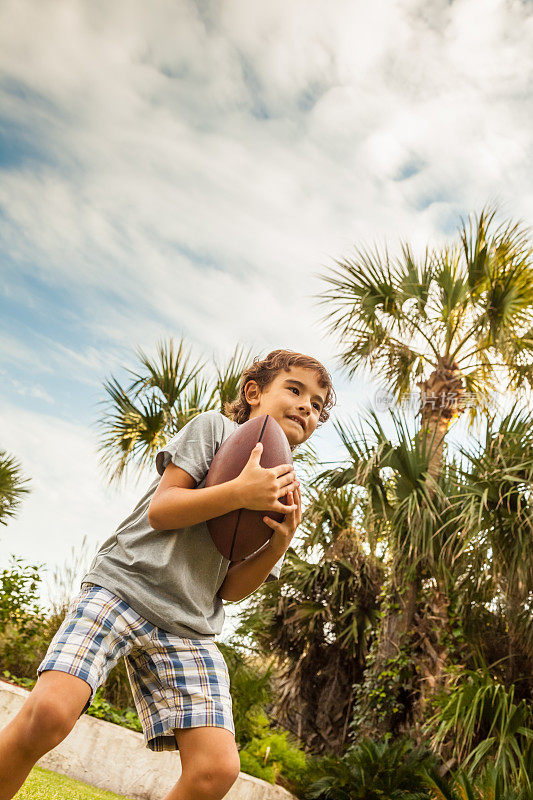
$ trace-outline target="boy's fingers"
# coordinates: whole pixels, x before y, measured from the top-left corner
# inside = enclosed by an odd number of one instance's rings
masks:
[[[254,446],[251,452],[249,460],[256,462],[254,463],[259,463],[260,458],[263,450],[263,444],[259,442]]]
[[[287,497],[288,501],[292,504],[290,509],[294,509],[289,513],[293,516],[293,519],[298,509],[298,505],[294,501],[294,494],[291,490],[287,493]]]
[[[293,472],[293,466],[288,464],[283,464],[270,468],[276,477],[280,477],[288,472]]]
[[[291,471],[291,472],[287,473],[279,478],[278,479],[280,484],[280,488],[286,488],[291,485],[294,484],[295,487],[298,483],[295,473]]]
[[[284,514],[286,515],[289,513],[291,513],[297,509],[297,505],[295,504],[285,505],[279,502],[274,510],[279,511]]]

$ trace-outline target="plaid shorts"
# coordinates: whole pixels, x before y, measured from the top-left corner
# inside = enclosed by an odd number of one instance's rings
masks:
[[[38,675],[47,670],[57,670],[77,676],[87,682],[91,688],[91,696],[82,713],[87,710],[98,687],[103,684],[114,665],[124,656],[135,704],[143,729],[146,746],[154,751],[179,749],[172,729],[210,726],[226,728],[235,734],[229,676],[224,658],[213,640],[183,638],[160,629],[140,616],[125,602],[104,588],[91,584],[84,584],[80,593],[72,601],[65,619],[51,642],[46,654],[38,669]]]

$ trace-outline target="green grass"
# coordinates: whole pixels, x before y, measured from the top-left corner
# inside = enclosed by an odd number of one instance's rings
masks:
[[[90,786],[82,782],[77,781],[55,772],[37,767],[34,767],[23,786],[15,796],[14,800],[126,800],[123,796]]]

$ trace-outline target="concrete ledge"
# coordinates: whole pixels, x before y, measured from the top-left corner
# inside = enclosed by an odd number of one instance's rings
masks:
[[[75,727],[63,742],[39,760],[38,765],[98,787],[139,800],[161,800],[176,782],[181,772],[179,752],[153,753],[146,748],[141,734],[85,714],[78,721]],[[225,797],[229,800],[295,800],[294,796],[281,787],[273,785],[242,772]],[[0,727],[4,727],[18,712],[29,694],[27,690],[0,680]]]

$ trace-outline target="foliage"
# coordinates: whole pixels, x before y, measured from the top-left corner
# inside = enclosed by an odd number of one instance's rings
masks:
[[[487,207],[461,224],[457,241],[437,251],[427,251],[418,259],[408,244],[403,242],[399,257],[392,257],[387,250],[357,248],[353,256],[336,262],[336,267],[323,278],[332,287],[322,294],[320,302],[327,305],[329,310],[324,319],[343,347],[340,358],[350,377],[360,369],[369,370],[401,401],[428,372],[456,365],[468,392],[476,393],[476,402],[470,406],[473,416],[486,409],[490,392],[497,388],[498,380],[507,379],[507,388],[516,390],[533,385],[533,268],[527,230],[517,222],[496,223],[496,210]]]
[[[219,642],[218,646],[224,656],[230,678],[232,702],[232,710],[235,728],[235,736],[238,747],[243,748],[253,739],[264,734],[268,727],[268,720],[263,709],[272,701],[272,665],[254,662],[252,658],[247,656],[243,647],[233,638],[228,642]]]
[[[87,714],[138,732],[142,732],[142,726],[134,708],[129,707],[124,709],[118,708],[107,701],[104,696],[104,691],[101,686],[96,692],[90,707],[87,711]]]
[[[274,731],[269,733],[265,733],[260,737],[254,737],[240,752],[241,769],[245,772],[273,784],[278,783],[290,791],[296,790],[301,783],[305,774],[307,760],[305,755],[291,739],[287,731]]]
[[[175,348],[173,338],[158,344],[156,356],[151,358],[138,348],[137,355],[140,365],[137,370],[127,370],[132,379],[125,387],[113,376],[103,384],[108,396],[100,423],[101,433],[100,445],[101,461],[110,482],[118,482],[125,477],[129,464],[140,468],[152,463],[158,449],[199,413],[214,409],[222,411],[226,402],[235,399],[241,374],[252,357],[251,350],[246,352],[238,347],[225,365],[215,364],[215,375],[213,381],[203,376],[207,364],[200,361],[191,362],[191,351],[186,352],[183,337]]]
[[[20,465],[13,456],[9,455],[6,451],[0,449],[0,524],[7,525],[7,518],[14,517],[18,509],[22,497],[30,491],[27,485],[29,480],[22,477]]]
[[[516,404],[497,423],[493,417],[488,420],[484,440],[474,447],[461,447],[463,483],[452,502],[454,522],[461,524],[466,539],[475,542],[475,550],[471,553],[472,573],[468,582],[463,580],[463,592],[465,607],[472,599],[478,602],[469,612],[475,615],[475,608],[480,608],[479,599],[487,597],[482,607],[486,617],[496,601],[500,607],[509,641],[509,679],[513,680],[519,673],[531,673],[533,666],[533,618],[531,611],[533,589],[533,411],[518,408]],[[477,625],[478,630],[484,630],[478,646],[483,650],[486,645],[486,625]],[[475,633],[475,624],[470,628]]]
[[[32,678],[19,677],[13,674],[8,670],[3,670],[2,674],[4,679],[8,682],[29,690],[31,690],[35,685],[38,679]]]
[[[368,708],[372,708],[373,716],[380,722],[386,721],[389,729],[397,733],[399,728],[399,723],[403,720],[408,696],[416,691],[414,670],[410,642],[404,642],[398,654],[388,659],[378,674],[372,670],[377,646],[377,639],[367,661],[367,668],[364,681],[354,686],[354,705],[352,719],[349,726],[351,735],[357,736],[358,731],[366,729]]]
[[[42,658],[47,646],[47,617],[38,600],[38,586],[41,579],[40,573],[42,565],[25,564],[23,559],[12,556],[9,567],[0,572],[0,668],[16,672],[23,677],[31,674],[37,658]]]
[[[446,778],[442,777],[436,770],[429,771],[425,781],[431,795],[432,800],[531,800],[530,788],[516,789],[505,787],[504,774],[502,769],[489,762],[485,764],[481,773],[475,778],[469,777],[463,770],[459,770]],[[529,766],[533,766],[532,758]]]
[[[24,559],[11,556],[10,561],[10,567],[0,572],[0,625],[15,624],[23,630],[32,629],[41,622],[43,613],[38,600],[38,585],[41,579],[40,572],[43,566],[42,564],[32,565],[24,565]]]
[[[248,599],[240,615],[235,635],[245,640],[251,640],[262,653],[276,655],[276,669],[274,674],[275,698],[271,713],[277,722],[304,742],[308,752],[321,752],[329,746],[337,751],[341,749],[347,734],[347,725],[352,699],[352,685],[362,674],[376,615],[382,569],[377,558],[364,553],[352,522],[336,514],[347,510],[350,515],[353,506],[341,497],[336,504],[335,492],[330,492],[328,504],[322,496],[322,505],[302,526],[304,534],[315,539],[324,555],[316,563],[289,548],[286,554],[282,573],[278,581],[265,584]]]
[[[496,223],[496,209],[486,208],[462,223],[455,243],[417,257],[406,243],[396,258],[384,251],[359,248],[325,277],[330,288],[320,298],[328,307],[325,319],[341,346],[340,360],[350,377],[365,368],[401,403],[418,387],[420,423],[416,431],[409,431],[398,413],[390,413],[396,429],[396,442],[386,435],[375,413],[361,433],[337,427],[348,453],[348,463],[320,475],[319,484],[325,487],[357,486],[366,493],[364,525],[371,545],[382,542],[389,573],[389,593],[379,623],[375,656],[364,675],[375,683],[364,688],[369,699],[382,689],[382,676],[409,641],[413,671],[418,668],[418,691],[410,700],[414,728],[422,723],[428,701],[445,679],[444,666],[452,661],[459,640],[452,631],[460,628],[466,657],[473,657],[477,647],[509,655],[509,681],[533,671],[531,519],[532,458],[526,429],[531,433],[531,418],[509,419],[495,440],[492,429],[479,459],[471,458],[466,470],[446,458],[445,438],[450,422],[469,408],[471,422],[488,414],[490,397],[500,388],[526,393],[533,387],[533,273],[532,250],[525,227],[515,222]],[[400,714],[392,698],[388,722],[395,725]],[[489,623],[495,623],[495,632],[485,636]],[[428,596],[427,586],[434,586],[434,599]],[[406,706],[403,723],[409,724]],[[454,621],[447,611],[454,607]]]
[[[487,666],[483,665],[475,671],[458,666],[449,669],[450,677],[446,691],[438,694],[434,701],[437,710],[427,723],[433,746],[437,746],[446,740],[452,741],[452,751],[458,761],[472,775],[479,774],[481,767],[489,761],[493,763],[505,788],[521,788],[533,790],[532,774],[529,770],[533,759],[533,707],[523,699],[515,703],[515,686],[506,687],[492,675]]]
[[[427,771],[436,767],[436,758],[423,748],[417,748],[407,739],[374,741],[366,739],[345,753],[342,758],[327,756],[317,760],[312,766],[311,782],[305,790],[304,797],[313,800],[429,800],[430,796],[426,788],[425,782]]]

